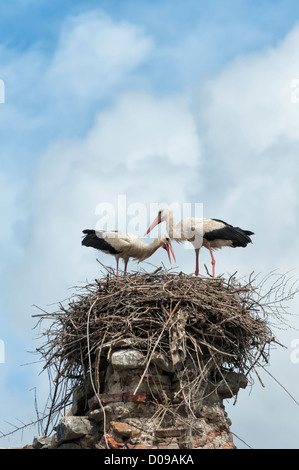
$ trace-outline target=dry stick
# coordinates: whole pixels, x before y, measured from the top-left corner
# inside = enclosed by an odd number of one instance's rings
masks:
[[[265,386],[260,377],[255,367],[254,366],[255,362],[253,365],[251,359],[248,354],[247,350],[245,350],[245,355],[246,355],[248,359],[251,364],[251,367],[254,371],[259,381],[263,388],[265,388]]]
[[[52,415],[54,405],[56,396],[58,391],[59,381],[59,375],[58,373],[57,379],[54,380],[55,384],[54,394],[53,397],[50,410],[48,415],[48,419],[45,430],[45,435],[47,435],[50,422]],[[61,358],[60,365],[61,366],[63,360]]]
[[[105,270],[106,269],[107,272],[113,275],[114,275],[114,271],[111,267],[109,268],[102,263],[97,259],[96,259],[99,264],[101,264],[102,268],[103,266]]]
[[[180,301],[178,301],[175,307],[169,316],[168,320],[166,322],[163,327],[161,332],[156,342],[150,355],[144,371],[136,388],[132,395],[134,395],[136,394],[143,380],[148,368],[153,354],[162,336],[176,309],[180,303]]]
[[[248,448],[253,449],[247,442],[242,439],[236,434],[233,432],[230,433],[233,435],[247,446]]]
[[[87,348],[88,352],[89,368],[90,379],[93,390],[102,410],[103,414],[103,423],[104,427],[103,429],[104,433],[104,437],[107,448],[109,450],[109,446],[107,441],[106,432],[106,413],[103,405],[97,392],[93,381],[92,374],[91,354],[90,354],[89,333],[89,326],[90,314],[93,308],[97,301],[97,299],[96,299],[91,306],[88,312],[87,323]]]
[[[99,371],[99,365],[100,361],[101,349],[98,349],[97,354],[96,352],[95,370],[95,377],[97,393],[100,393],[100,388]]]
[[[258,364],[259,358],[262,356],[266,363],[269,363],[268,358],[265,356],[263,351],[264,351],[266,344],[267,343],[262,343],[257,350],[252,361],[250,361],[251,363],[251,365],[247,371],[246,375],[250,375],[249,374],[252,368],[254,368],[255,364]]]
[[[298,406],[299,406],[299,403],[291,394],[275,377],[263,366],[261,366],[266,373],[273,379],[274,379],[277,384],[280,385],[283,389]]]

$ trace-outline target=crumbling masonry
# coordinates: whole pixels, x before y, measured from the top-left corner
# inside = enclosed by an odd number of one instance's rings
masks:
[[[56,313],[37,315],[43,319],[52,320],[52,325],[43,333],[48,339],[38,351],[45,360],[45,369],[55,370],[51,385],[54,389],[52,402],[43,435],[34,438],[33,448],[112,449],[235,449],[230,427],[231,423],[223,404],[224,399],[235,397],[241,388],[245,388],[251,379],[251,372],[262,363],[268,361],[269,347],[275,341],[265,318],[261,317],[260,298],[250,280],[242,285],[234,279],[208,278],[158,272],[151,274],[139,274],[118,278],[108,276],[87,286]],[[262,310],[265,317],[265,305]]]

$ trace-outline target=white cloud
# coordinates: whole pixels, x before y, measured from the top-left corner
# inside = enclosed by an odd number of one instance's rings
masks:
[[[218,215],[228,219],[232,224],[249,224],[248,228],[256,232],[254,240],[259,253],[263,251],[268,264],[272,262],[275,268],[282,259],[299,245],[296,237],[288,238],[287,232],[298,230],[298,183],[297,185],[299,142],[299,105],[292,100],[292,80],[299,77],[298,43],[299,39],[299,26],[296,26],[287,36],[274,47],[268,48],[259,52],[239,57],[223,68],[221,72],[205,85],[201,91],[202,106],[198,111],[197,118],[204,150],[206,191],[214,181],[213,190],[209,192],[209,210],[219,211]],[[297,267],[294,258],[292,266]]]
[[[30,317],[37,312],[33,304],[45,307],[71,295],[69,288],[83,281],[88,277],[92,279],[100,274],[100,269],[91,250],[81,251],[81,230],[87,226],[95,224],[95,207],[100,199],[108,197],[115,192],[109,181],[111,174],[106,175],[96,149],[87,148],[85,139],[57,141],[56,135],[68,135],[71,126],[73,136],[77,129],[77,121],[86,122],[86,111],[101,99],[111,99],[111,93],[121,89],[150,53],[153,46],[152,42],[138,27],[122,22],[114,22],[106,16],[94,14],[76,17],[66,24],[57,49],[53,56],[36,46],[20,53],[1,46],[2,72],[1,78],[6,82],[6,103],[1,106],[0,122],[3,135],[1,145],[3,160],[0,178],[1,194],[0,212],[3,225],[1,244],[3,250],[1,271],[3,275],[1,308],[4,314],[1,318],[1,337],[6,343],[7,365],[1,367],[2,384],[6,386],[2,391],[1,418],[12,422],[15,416],[26,421],[27,413],[35,419],[33,396],[27,399],[27,383],[31,387],[37,384],[39,367],[28,369],[21,378],[19,371],[20,364],[33,360],[27,352],[39,345],[32,340],[39,333],[31,328],[37,323]],[[11,445],[15,440],[3,439],[0,445]],[[73,113],[74,108],[83,110],[83,118]],[[12,399],[13,384],[17,384]],[[49,138],[54,143],[48,147]],[[39,159],[34,157],[39,149]],[[20,435],[16,435],[16,442],[20,440]],[[125,190],[123,182],[120,187]]]
[[[63,98],[70,95],[76,100],[97,100],[104,97],[114,86],[123,86],[128,75],[142,64],[147,59],[153,48],[153,42],[151,38],[145,35],[141,29],[125,21],[115,22],[103,13],[95,11],[70,18],[65,23],[54,58],[48,72],[48,82],[54,92]]]
[[[146,94],[130,94],[122,97],[115,107],[99,114],[96,127],[89,135],[87,146],[91,148],[105,164],[107,168],[124,161],[130,171],[141,161],[152,157],[170,158],[172,164],[176,165],[183,164],[187,167],[197,167],[199,156],[199,142],[194,121],[187,100],[182,97],[157,98]]]
[[[222,250],[216,253],[216,272],[238,272],[238,276],[255,271],[264,275],[275,269],[279,272],[288,272],[295,279],[299,277],[298,264],[299,198],[298,185],[299,163],[299,105],[292,97],[292,80],[299,78],[299,60],[298,56],[299,28],[298,24],[285,38],[273,47],[236,58],[200,90],[200,106],[197,113],[197,121],[203,148],[203,164],[201,176],[205,183],[205,209],[205,216],[215,216],[246,229],[254,231],[253,244],[244,249]],[[263,446],[288,448],[296,446],[296,421],[292,418],[298,409],[286,392],[261,370],[262,379],[268,384],[264,390],[256,379],[253,392],[249,397],[249,391],[240,391],[240,398],[235,407],[228,405],[229,415],[233,421],[232,430],[256,449]],[[279,349],[270,356],[269,370],[298,402],[298,387],[294,364],[291,363],[289,353]],[[277,328],[272,329],[279,341],[288,346],[293,338],[297,337],[298,317],[286,317],[289,327],[284,332]],[[293,301],[286,304],[294,315],[299,311],[298,294]],[[277,403],[284,412],[277,411]],[[243,446],[236,438],[237,445]]]
[[[81,230],[97,223],[95,210],[99,202],[117,202],[117,194],[126,194],[129,202],[185,201],[188,187],[193,179],[200,154],[200,145],[188,100],[181,96],[160,98],[149,92],[141,93],[129,91],[139,66],[147,60],[155,47],[153,40],[138,27],[123,21],[114,21],[103,13],[93,12],[66,19],[54,53],[49,55],[43,53],[42,48],[33,47],[22,55],[3,49],[8,96],[3,117],[14,116],[14,122],[22,137],[22,147],[18,139],[12,139],[14,153],[21,152],[28,161],[28,167],[35,163],[23,196],[27,211],[27,223],[19,214],[17,203],[10,195],[9,187],[4,192],[11,204],[4,205],[11,218],[9,225],[18,228],[12,233],[11,244],[18,246],[18,270],[11,261],[5,269],[8,287],[12,276],[17,280],[21,294],[14,302],[22,324],[21,303],[28,305],[56,300],[65,294],[65,290],[87,274],[92,263],[98,273],[98,265],[94,263],[95,253],[81,250]],[[72,120],[72,100],[80,100],[82,108],[87,108],[100,98],[105,98],[95,119],[83,137],[73,138],[53,138],[59,127],[60,135],[68,135],[68,124],[61,126],[65,115]],[[54,128],[51,145],[39,153],[38,159],[31,159],[32,147],[36,152],[36,142],[42,141],[46,143]],[[108,257],[107,262],[112,265],[115,261]]]
[[[22,158],[30,161],[46,145],[58,136],[83,134],[88,127],[100,104],[104,106],[115,96],[134,84],[133,88],[138,86],[138,69],[143,66],[155,49],[154,41],[142,28],[124,21],[115,21],[98,9],[92,12],[66,18],[62,25],[54,51],[43,47],[42,41],[21,51],[0,43],[1,71],[1,78],[5,85],[5,104],[1,104],[0,123],[2,131],[13,138],[2,140],[1,145],[11,157],[19,159],[20,145],[22,146]]]
[[[295,106],[292,100],[292,80],[299,77],[299,63],[297,51],[297,46],[299,39],[299,25],[291,31],[287,37],[276,46],[259,52],[239,57],[223,69],[221,73],[212,80],[208,82],[202,91],[205,102],[204,110],[201,116],[207,130],[206,136],[213,151],[219,152],[219,160],[224,160],[228,171],[240,171],[245,164],[259,163],[261,154],[277,143],[283,138],[288,138],[298,142],[299,106]]]
[[[75,272],[79,278],[83,268],[77,263],[87,254],[81,250],[80,243],[81,230],[89,223],[94,226],[97,221],[95,211],[98,204],[105,202],[116,204],[118,194],[127,194],[128,204],[134,202],[157,202],[161,200],[184,201],[188,185],[193,179],[200,154],[200,145],[196,134],[193,120],[186,101],[180,98],[158,99],[150,95],[131,94],[125,96],[111,108],[99,113],[94,125],[86,137],[72,141],[62,141],[52,145],[42,156],[34,187],[32,236],[28,254],[30,258],[30,269],[36,269],[40,264],[40,252],[44,252],[47,262],[65,265],[67,272]],[[65,272],[60,270],[55,283],[59,284]],[[123,230],[127,227],[116,227]]]
[[[145,204],[165,201],[171,203],[176,201],[181,203],[186,201],[188,188],[196,176],[196,169],[200,159],[200,146],[188,101],[181,97],[158,98],[148,94],[131,93],[122,96],[114,105],[99,112],[94,124],[83,138],[60,140],[54,143],[41,155],[30,185],[29,206],[30,215],[22,230],[13,232],[12,237],[18,248],[18,264],[9,262],[6,268],[6,281],[8,290],[12,277],[20,295],[12,300],[15,311],[16,330],[22,331],[24,323],[33,312],[31,306],[35,304],[44,307],[71,294],[68,289],[87,279],[92,279],[100,274],[101,269],[96,260],[96,256],[109,266],[115,266],[114,258],[81,246],[82,229],[95,227],[101,217],[95,212],[99,203],[110,203],[114,205],[116,219],[109,218],[110,229],[128,230],[126,225],[118,226],[117,197],[123,194],[127,196],[127,204],[140,203],[149,208]],[[155,264],[168,263],[164,251],[160,250],[148,262]],[[135,226],[141,237],[144,233],[150,218],[147,211],[142,225]],[[123,223],[130,223],[136,214],[128,213]],[[137,265],[132,262],[128,269],[136,269]],[[26,238],[18,236],[25,230]],[[12,213],[16,218],[16,206]],[[17,223],[12,219],[12,225]]]
[[[21,236],[19,242],[24,251],[18,270],[8,262],[6,271],[7,285],[19,294],[10,300],[17,332],[27,331],[33,303],[42,307],[71,295],[68,288],[88,278],[99,276],[100,268],[95,260],[97,253],[81,246],[81,229],[94,226],[97,221],[95,210],[100,202],[116,203],[118,194],[126,194],[129,202],[188,202],[191,193],[195,202],[203,202],[210,212],[203,215],[218,217],[256,232],[253,245],[244,250],[223,250],[216,255],[216,272],[251,271],[253,267],[264,272],[280,266],[297,267],[292,252],[297,249],[298,213],[298,131],[299,105],[291,100],[291,81],[299,77],[299,63],[297,56],[299,29],[295,28],[285,39],[273,48],[239,58],[228,65],[201,90],[200,106],[194,116],[196,101],[192,95],[192,109],[186,96],[159,97],[150,92],[132,92],[133,76],[154,52],[154,41],[137,27],[123,22],[114,22],[105,15],[80,15],[66,23],[55,53],[45,67],[45,81],[37,87],[35,102],[46,103],[44,121],[49,123],[49,129],[61,124],[60,116],[49,111],[53,99],[61,100],[61,108],[73,100],[78,100],[87,108],[97,96],[110,103],[98,110],[96,118],[84,135],[74,139],[57,139],[41,153],[30,187],[30,223],[25,244]],[[29,72],[31,62],[39,72],[45,61],[38,50],[29,55],[19,58],[10,78],[17,85],[17,75],[24,71],[23,84],[14,87],[15,96],[20,96],[33,77]],[[10,234],[18,219],[17,202],[12,195],[13,187],[6,180],[3,191],[9,202],[4,204]],[[179,268],[187,272],[193,272],[194,258],[191,250],[184,252],[175,245]],[[15,104],[9,111],[19,117],[18,122],[26,121],[26,132],[38,127],[38,117],[32,113],[32,122],[24,118],[27,114]],[[149,261],[168,264],[164,253],[158,253]],[[107,265],[114,265],[113,257],[98,255]],[[205,250],[201,260],[210,266],[210,254]],[[30,88],[30,97],[34,96],[35,89]],[[28,141],[24,148],[30,153]]]
[[[14,242],[18,239],[22,239],[25,234],[22,225],[26,220],[26,216],[24,212],[24,208],[22,202],[26,188],[26,184],[22,181],[14,180],[11,174],[4,171],[0,173],[0,192],[1,196],[0,201],[0,217],[2,229],[0,243],[2,254],[2,261],[0,269],[0,273],[5,276],[6,268],[6,264],[10,262],[12,257],[20,255],[21,251],[20,245]]]

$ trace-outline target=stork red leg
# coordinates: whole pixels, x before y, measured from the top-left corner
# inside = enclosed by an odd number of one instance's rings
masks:
[[[125,275],[126,275],[128,262],[129,261],[125,261],[124,274]]]
[[[116,260],[116,261],[117,270],[116,275],[118,279],[118,269],[119,261],[117,258]]]
[[[196,256],[196,264],[195,275],[198,276],[199,270],[199,249],[197,249],[195,250]]]
[[[213,277],[215,277],[215,261],[212,251],[211,247],[209,245],[209,250],[211,255],[212,261],[211,260],[212,265]]]

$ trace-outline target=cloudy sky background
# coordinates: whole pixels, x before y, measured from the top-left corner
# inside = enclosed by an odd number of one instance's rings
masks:
[[[202,203],[204,216],[219,218],[254,232],[254,243],[245,249],[225,249],[216,254],[216,272],[230,275],[237,270],[240,277],[256,272],[262,278],[274,270],[296,280],[299,276],[298,261],[299,87],[299,4],[295,1],[216,0],[208,2],[196,0],[165,0],[108,2],[103,0],[39,2],[35,0],[13,0],[0,5],[0,77],[5,85],[5,103],[0,105],[0,212],[2,227],[0,239],[1,253],[0,280],[0,338],[5,344],[5,363],[0,364],[0,432],[9,432],[16,425],[36,419],[34,406],[35,392],[41,409],[48,390],[48,380],[32,353],[39,344],[34,304],[53,312],[53,304],[70,296],[73,287],[100,275],[100,265],[95,261],[96,253],[81,246],[81,230],[101,223],[99,208],[112,203],[120,222],[116,228],[114,218],[109,219],[110,228],[126,229],[139,203],[149,210],[151,204]],[[299,402],[299,363],[291,360],[292,342],[299,337],[299,321],[295,315],[287,319],[291,327],[274,329],[277,338],[288,348],[273,350],[269,371],[292,396],[264,371],[259,371],[266,388],[256,380],[254,386],[240,392],[236,405],[226,401],[226,409],[232,421],[232,431],[253,448],[298,448],[299,407],[292,398]],[[193,252],[175,244],[178,269],[192,274],[195,262]],[[36,428],[0,440],[0,446],[24,445],[31,442]],[[168,264],[165,252],[159,250],[149,261],[155,265]],[[128,214],[117,214],[119,195],[126,197]],[[201,250],[201,272],[205,273],[203,264],[211,265],[208,250]],[[299,314],[299,296],[287,304],[291,312]],[[114,267],[114,258],[101,256],[102,262]],[[152,217],[148,217],[139,228],[141,237]],[[238,448],[247,448],[244,443],[235,438]],[[143,269],[152,269],[152,264],[142,264]],[[132,261],[128,269],[138,269]]]

